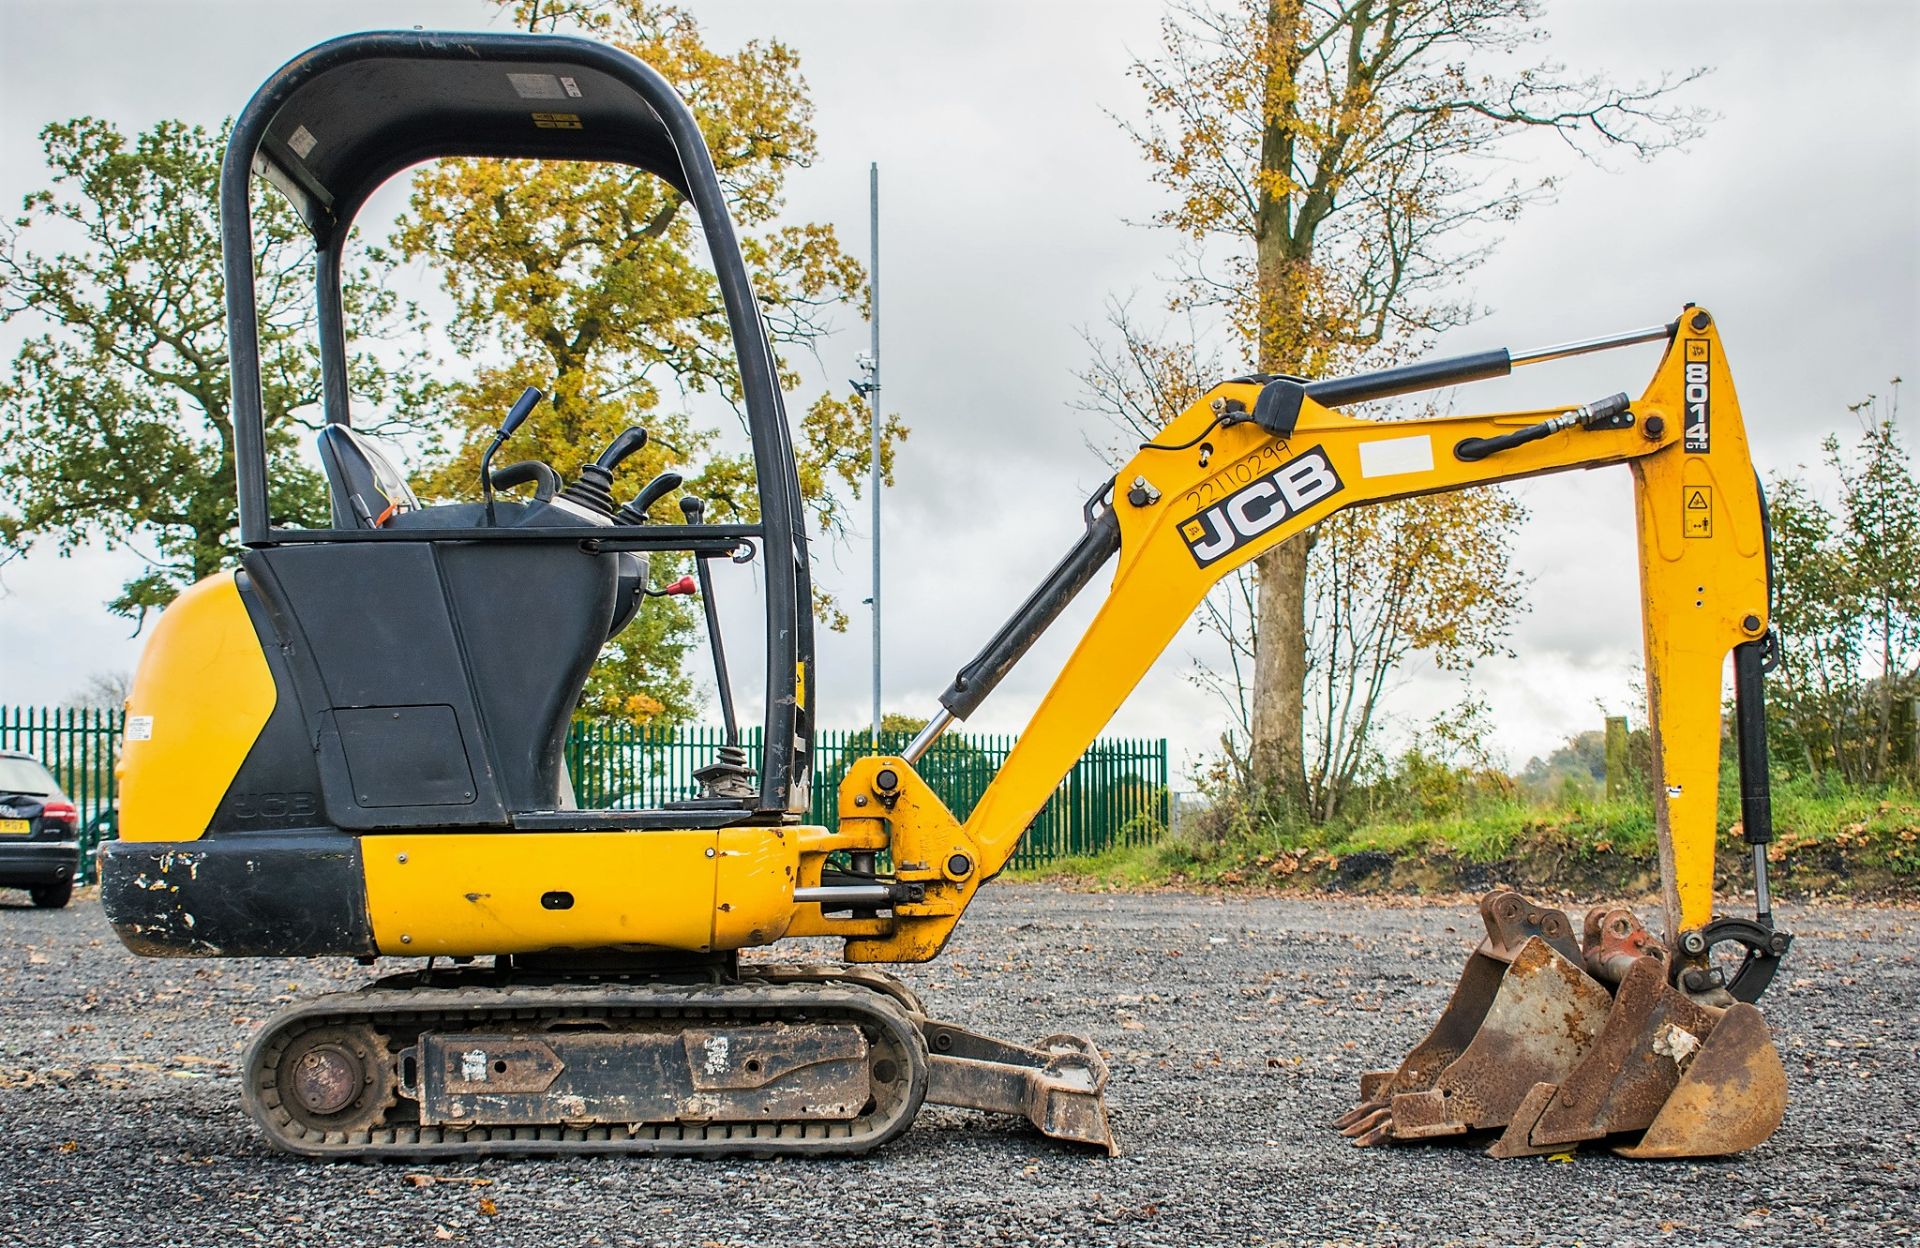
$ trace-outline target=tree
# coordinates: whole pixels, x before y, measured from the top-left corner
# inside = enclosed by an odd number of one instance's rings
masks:
[[[108,605],[136,619],[170,601],[181,588],[224,567],[236,552],[236,512],[223,282],[218,235],[217,184],[225,134],[166,120],[129,139],[109,122],[81,117],[40,132],[53,185],[24,199],[22,215],[0,227],[0,323],[21,319],[42,331],[19,347],[0,392],[10,434],[0,445],[0,541],[11,558],[44,539],[65,553],[90,540],[139,551],[147,565]],[[312,250],[306,231],[283,200],[266,195],[255,216],[264,410],[273,518],[279,523],[326,524],[325,482],[298,457],[299,430],[316,426],[320,391],[314,325]],[[371,349],[356,352],[349,365],[354,398],[371,407],[392,405],[388,422],[405,421],[431,388],[400,383],[413,367],[383,367]],[[374,345],[408,312],[364,269],[349,286],[348,307]]]
[[[487,361],[450,390],[455,432],[431,473],[432,489],[470,492],[481,445],[525,385],[539,384],[553,396],[512,444],[517,456],[534,455],[569,473],[628,425],[645,425],[652,439],[625,471],[637,482],[670,467],[687,474],[687,491],[708,499],[710,520],[752,520],[758,515],[751,457],[727,450],[720,430],[689,411],[693,395],[712,394],[738,409],[741,385],[716,281],[702,260],[706,243],[683,195],[652,175],[615,165],[460,159],[438,162],[415,175],[409,209],[395,228],[392,250],[436,270],[453,303],[451,338],[463,354]],[[780,224],[784,181],[815,155],[812,110],[794,51],[780,42],[751,41],[731,54],[710,49],[690,13],[644,0],[525,0],[510,7],[516,23],[532,31],[579,31],[623,47],[667,76],[691,107],[710,147],[776,348],[807,347],[826,333],[825,310],[858,299],[865,274],[824,223]],[[601,657],[582,706],[590,712],[674,721],[692,713],[692,691],[680,659],[694,638],[695,613],[685,601],[661,598]],[[870,455],[865,407],[855,398],[822,395],[802,414],[796,448],[802,490],[818,527],[841,532],[846,499],[859,496]],[[894,417],[884,425],[881,472],[890,482],[893,447],[906,431]],[[801,378],[782,360],[782,384],[791,390]]]
[[[123,670],[102,670],[90,674],[80,689],[66,699],[67,705],[87,709],[117,711],[124,707],[131,690],[131,673]]]
[[[1367,762],[1382,702],[1403,660],[1415,650],[1425,654],[1442,670],[1464,673],[1479,659],[1501,652],[1511,624],[1522,606],[1522,581],[1511,565],[1509,538],[1526,511],[1506,490],[1476,489],[1457,495],[1430,495],[1340,512],[1316,527],[1306,593],[1310,752],[1305,769],[1307,814],[1317,822],[1336,818]]]
[[[1471,232],[1510,219],[1552,191],[1552,178],[1507,176],[1490,162],[1512,155],[1513,140],[1528,132],[1551,132],[1588,157],[1611,148],[1645,158],[1696,133],[1701,115],[1665,106],[1664,98],[1700,71],[1624,89],[1517,55],[1541,38],[1537,0],[1233,0],[1216,9],[1198,0],[1177,5],[1163,25],[1164,54],[1133,66],[1146,94],[1149,120],[1129,129],[1172,204],[1153,218],[1189,243],[1173,307],[1221,316],[1258,372],[1318,376],[1396,358],[1474,314],[1458,282],[1493,246]],[[1262,784],[1307,802],[1308,538],[1302,536],[1261,557],[1254,586],[1253,771]]]
[[[1774,617],[1784,657],[1772,721],[1777,739],[1817,777],[1831,770],[1850,783],[1883,783],[1910,764],[1911,747],[1896,754],[1894,746],[1912,700],[1920,694],[1920,502],[1909,456],[1897,429],[1899,380],[1886,399],[1873,395],[1849,408],[1861,422],[1861,435],[1850,453],[1831,435],[1822,442],[1824,463],[1842,484],[1837,508],[1829,508],[1801,477],[1778,477],[1768,486],[1775,581]]]

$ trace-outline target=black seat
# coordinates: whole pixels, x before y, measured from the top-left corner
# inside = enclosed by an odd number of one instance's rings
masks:
[[[327,424],[317,436],[319,455],[329,484],[333,527],[337,529],[380,528],[396,514],[417,509],[421,506],[403,476],[371,441],[345,424]]]

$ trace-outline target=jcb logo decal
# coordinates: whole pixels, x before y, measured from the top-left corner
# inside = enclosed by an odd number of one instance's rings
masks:
[[[1199,566],[1207,567],[1298,513],[1340,492],[1344,486],[1323,450],[1316,446],[1235,491],[1220,502],[1181,523],[1180,532]]]
[[[1684,385],[1685,420],[1684,425],[1684,451],[1691,453],[1706,453],[1710,451],[1710,344],[1704,338],[1685,342]]]

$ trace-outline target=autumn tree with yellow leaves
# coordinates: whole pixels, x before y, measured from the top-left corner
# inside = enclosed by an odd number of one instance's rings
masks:
[[[1389,363],[1422,349],[1435,333],[1470,320],[1475,310],[1460,281],[1486,256],[1503,225],[1553,191],[1553,178],[1529,172],[1519,140],[1529,134],[1557,137],[1589,157],[1616,150],[1644,159],[1695,134],[1702,116],[1666,101],[1699,70],[1623,88],[1528,55],[1545,37],[1537,0],[1194,0],[1175,5],[1163,24],[1163,52],[1132,67],[1146,96],[1147,118],[1128,129],[1169,200],[1153,221],[1183,237],[1186,252],[1170,304],[1180,314],[1223,321],[1244,360],[1262,373],[1323,376]],[[1314,567],[1314,533],[1283,543],[1216,599],[1216,622],[1238,595],[1243,608],[1228,640],[1245,674],[1252,782],[1298,812],[1323,817],[1341,715],[1312,717],[1332,680],[1333,707],[1364,705],[1370,664],[1342,664],[1327,650],[1329,598],[1363,570],[1381,587],[1420,587],[1392,561],[1424,555],[1422,544],[1394,538],[1403,521],[1387,520],[1374,540],[1352,521]],[[1412,505],[1421,524],[1454,524],[1480,547],[1493,589],[1507,584],[1503,532],[1515,515],[1473,493]],[[1145,395],[1164,389],[1152,376],[1182,362],[1181,351],[1122,319],[1119,346],[1103,348],[1092,370],[1098,380]],[[1413,628],[1420,612],[1394,610],[1388,624]],[[1498,636],[1467,631],[1481,650]]]
[[[661,179],[620,165],[452,158],[419,170],[388,251],[436,271],[453,305],[449,336],[461,355],[481,362],[452,386],[451,427],[430,472],[429,490],[471,494],[481,448],[515,398],[530,384],[552,394],[512,442],[512,457],[539,457],[569,475],[630,424],[647,427],[651,440],[621,471],[635,485],[670,467],[686,476],[685,490],[707,500],[710,521],[757,519],[752,457],[694,408],[739,410],[741,384],[725,314],[695,215],[682,195]],[[663,74],[689,103],[711,151],[776,350],[811,344],[825,333],[830,309],[860,302],[865,274],[826,224],[782,222],[785,180],[816,154],[811,106],[795,52],[779,41],[751,41],[731,53],[709,48],[691,13],[642,0],[525,0],[510,7],[516,24],[529,31],[581,33],[620,46]],[[681,660],[695,638],[696,612],[682,599],[656,599],[600,658],[583,699],[582,712],[640,719],[683,720],[696,700]],[[848,500],[859,496],[870,459],[866,411],[857,397],[821,394],[805,410],[794,431],[801,487],[817,529],[840,532]],[[892,450],[906,429],[892,417],[884,425],[881,472],[890,482]],[[791,392],[802,380],[782,359],[781,382]]]

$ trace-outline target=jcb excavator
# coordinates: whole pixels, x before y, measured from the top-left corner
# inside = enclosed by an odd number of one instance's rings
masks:
[[[1785,1103],[1780,1059],[1753,1005],[1789,944],[1770,918],[1765,853],[1769,824],[1761,681],[1769,660],[1767,527],[1741,416],[1714,318],[1691,305],[1673,323],[1535,352],[1496,350],[1333,380],[1251,375],[1222,383],[1163,430],[1084,503],[1082,536],[941,697],[941,710],[902,755],[861,759],[843,778],[833,827],[806,823],[815,723],[810,574],[795,461],[772,355],[711,158],[691,112],[653,69],[609,46],[551,35],[359,34],[314,47],[271,77],[236,120],[219,187],[233,380],[240,566],[189,588],[162,614],[135,674],[121,766],[121,838],[105,852],[103,904],[125,945],[148,956],[425,957],[426,967],[289,1007],[262,1027],[244,1063],[243,1099],[275,1147],[310,1156],[419,1158],[538,1153],[857,1153],[899,1135],[926,1101],[1024,1115],[1048,1135],[1110,1149],[1104,1060],[1091,1041],[1065,1033],[1020,1046],[934,1019],[902,982],[868,967],[936,958],[979,887],[999,872],[1049,795],[1218,579],[1342,508],[1597,465],[1627,464],[1634,478],[1666,930],[1653,935],[1624,910],[1595,910],[1578,942],[1565,914],[1502,890],[1482,902],[1487,929],[1441,1022],[1397,1070],[1368,1077],[1346,1128],[1364,1144],[1498,1130],[1500,1156],[1606,1141],[1635,1156],[1727,1154],[1768,1138]],[[531,386],[478,464],[481,501],[426,506],[352,421],[340,263],[350,223],[382,181],[422,161],[453,155],[619,162],[666,181],[697,214],[731,331],[757,472],[757,520],[707,524],[700,499],[683,498],[673,523],[651,513],[681,481],[666,473],[616,507],[618,468],[646,436],[631,428],[571,480],[532,460],[492,470],[492,454],[539,405]],[[764,750],[756,762],[732,734],[686,797],[652,809],[579,809],[562,746],[596,654],[647,606],[654,553],[685,552],[701,574],[721,711],[735,721],[707,561],[758,560],[766,591]],[[329,528],[276,523],[265,454],[249,196],[257,174],[289,198],[313,234],[325,421],[318,447],[332,494]],[[941,732],[974,711],[1062,609],[1112,561],[1108,595],[993,782],[962,822],[914,770]],[[1657,341],[1666,354],[1641,395],[1500,415],[1371,422],[1337,408],[1491,377],[1565,356]],[[1714,915],[1713,870],[1723,659],[1733,652],[1743,809],[1759,912],[1751,919]],[[789,965],[738,956],[795,936],[841,939],[844,965]]]

